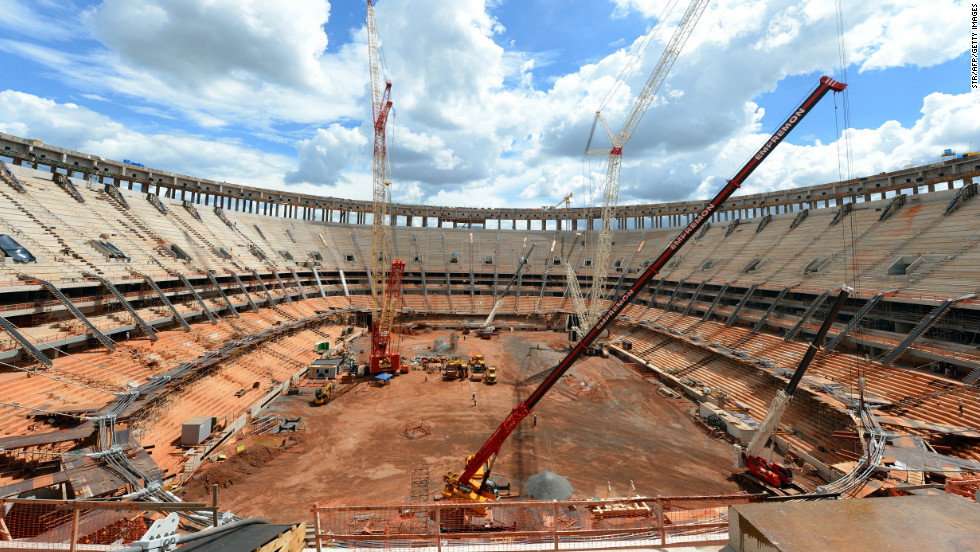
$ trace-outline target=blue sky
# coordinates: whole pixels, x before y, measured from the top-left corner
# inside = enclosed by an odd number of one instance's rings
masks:
[[[303,0],[280,3],[253,0],[166,0],[77,2],[0,0],[0,45],[6,76],[0,88],[0,130],[111,158],[130,159],[161,169],[245,184],[332,196],[370,199],[371,136],[364,1]],[[394,202],[492,206],[552,204],[573,191],[575,206],[590,206],[604,177],[602,162],[584,163],[582,153],[596,109],[636,47],[658,24],[667,0],[618,0],[564,3],[547,0],[380,0],[376,5],[378,28],[393,86],[395,114],[390,134]],[[701,198],[711,195],[824,74],[842,78],[834,3],[820,0],[712,0],[625,151],[619,201],[633,203]],[[980,96],[969,88],[969,3],[949,1],[916,4],[872,1],[843,5],[844,35],[853,175],[871,174],[936,160],[943,149],[980,150]],[[827,98],[742,189],[749,193],[837,180],[837,152],[844,121],[844,98]],[[678,2],[621,91],[602,112],[617,129],[663,49],[686,2]]]

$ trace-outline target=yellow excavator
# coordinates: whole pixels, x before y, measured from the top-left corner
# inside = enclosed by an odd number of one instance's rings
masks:
[[[314,396],[312,403],[313,406],[320,406],[326,404],[330,400],[332,392],[335,388],[335,382],[330,382],[325,386],[317,390]]]

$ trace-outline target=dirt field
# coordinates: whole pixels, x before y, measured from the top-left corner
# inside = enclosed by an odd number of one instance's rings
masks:
[[[504,332],[490,342],[471,336],[459,341],[459,354],[482,353],[498,371],[498,385],[468,381],[443,381],[439,375],[415,371],[397,376],[385,387],[366,381],[341,387],[342,394],[323,407],[310,407],[313,389],[304,389],[302,394],[282,397],[270,407],[276,414],[303,418],[301,430],[292,437],[294,444],[265,462],[237,462],[242,475],[235,479],[224,466],[233,461],[234,446],[245,443],[247,451],[257,447],[281,445],[285,435],[252,437],[228,444],[229,461],[204,468],[222,470],[222,477],[207,478],[226,486],[220,490],[220,506],[239,515],[258,516],[277,523],[309,519],[311,503],[348,499],[406,499],[410,496],[412,468],[430,467],[429,496],[439,493],[443,473],[462,470],[466,455],[474,453],[516,404],[526,397],[563,355],[546,347],[548,342],[561,341],[565,335],[545,332]],[[625,367],[619,359],[591,357],[580,360],[537,406],[537,428],[529,416],[506,442],[494,468],[494,481],[512,484],[512,494],[522,494],[524,480],[546,468],[567,478],[575,489],[575,498],[605,497],[609,483],[617,497],[627,495],[632,480],[638,493],[646,495],[682,495],[715,494],[739,491],[728,479],[732,471],[730,445],[711,439],[692,423],[693,406],[685,401],[663,398],[653,385]],[[430,347],[435,338],[446,338],[447,331],[430,331],[403,339],[400,349],[407,360],[419,352],[412,346]],[[431,427],[431,434],[411,440],[404,433],[406,425],[422,420]],[[355,343],[360,351],[369,348],[366,338]],[[187,499],[203,498],[191,492]]]

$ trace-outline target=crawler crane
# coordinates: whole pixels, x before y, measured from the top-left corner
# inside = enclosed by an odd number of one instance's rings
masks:
[[[841,290],[836,301],[806,351],[785,389],[778,391],[765,418],[743,452],[741,445],[735,445],[735,453],[736,467],[743,468],[747,467],[750,474],[775,487],[783,487],[792,483],[793,477],[789,467],[772,461],[770,457],[763,457],[767,441],[773,436],[803,376],[817,352],[821,347],[826,335],[839,313],[851,290],[845,286]]]
[[[532,242],[526,254],[522,256],[513,276],[505,287],[500,297],[494,305],[487,318],[478,331],[478,336],[483,339],[489,339],[493,336],[495,329],[493,322],[496,314],[503,302],[509,290],[516,281],[522,270],[528,262],[528,260],[535,247],[535,243]]]
[[[449,472],[444,477],[445,486],[441,493],[444,498],[467,503],[469,508],[485,511],[486,503],[497,499],[497,487],[489,481],[494,461],[507,438],[543,397],[567,371],[578,358],[582,356],[596,338],[658,273],[661,269],[704,223],[708,221],[783,139],[813,108],[828,91],[840,92],[847,86],[826,76],[821,78],[817,87],[741,169],[703,209],[697,213],[682,231],[619,298],[615,300],[607,311],[572,349],[565,358],[558,363],[535,390],[508,415],[475,455],[469,456],[462,472]]]

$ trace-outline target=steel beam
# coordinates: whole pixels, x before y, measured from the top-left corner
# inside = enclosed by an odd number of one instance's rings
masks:
[[[247,289],[237,274],[238,273],[230,272],[236,282],[239,286],[245,297],[248,303],[254,311],[254,312],[258,313],[259,309],[256,303],[252,299]]]
[[[834,349],[851,330],[862,320],[885,294],[886,293],[878,293],[865,303],[865,304],[847,324],[844,329],[829,342],[826,347],[827,351]]]
[[[768,318],[788,292],[799,283],[794,283],[782,289],[764,314],[756,324],[751,333],[757,333],[762,327]]]
[[[0,325],[17,341],[22,345],[27,352],[33,356],[40,362],[48,367],[52,367],[52,361],[47,357],[23,336],[12,323],[11,323],[0,315]]]
[[[738,314],[758,287],[760,283],[753,283],[744,295],[724,325],[729,328],[735,321]]]
[[[276,305],[271,294],[268,289],[265,285],[262,279],[256,269],[252,269],[251,271],[254,277],[266,295],[268,299],[269,303],[271,307],[275,307]]]
[[[192,330],[189,325],[166,296],[162,290],[152,278],[146,274],[140,273],[140,274],[144,279],[154,290],[156,292],[163,302],[173,314],[176,321],[188,331]]]
[[[785,336],[785,341],[789,342],[792,338],[799,330],[805,322],[813,313],[826,299],[829,295],[831,291],[827,290],[817,297],[798,322]]]
[[[716,295],[709,308],[707,309],[702,318],[702,321],[707,321],[710,317],[723,296],[726,292],[732,282],[730,281],[725,283]]]
[[[305,300],[307,299],[307,294],[304,287],[302,285],[297,273],[295,269],[290,268],[290,272],[291,272],[300,292],[301,297]]]
[[[272,272],[276,280],[279,287],[282,291],[285,299],[288,304],[292,305],[292,300],[288,291],[285,287],[283,282],[278,274],[278,269],[273,268]]]
[[[50,282],[34,277],[38,282],[44,286],[64,304],[68,310],[92,332],[93,336],[97,338],[102,344],[112,351],[114,351],[115,347],[109,338],[105,335],[88,320],[55,285]]]
[[[202,308],[202,312],[210,319],[213,324],[217,324],[218,322],[217,318],[212,313],[190,282],[182,273],[178,273],[178,276],[184,284],[191,292],[193,296]]]
[[[692,297],[682,314],[682,316],[687,316],[689,313],[695,301],[699,295],[703,288],[707,280],[702,280],[692,296]]]
[[[92,273],[86,273],[83,275],[99,280],[107,288],[128,311],[137,323],[151,339],[156,340],[157,338],[153,328],[141,318],[137,312],[129,303],[117,288],[109,281],[103,277]]]
[[[213,273],[209,272],[208,273],[209,278],[228,307],[232,313],[236,318],[240,318],[239,314],[227,296],[223,291],[219,283]]]

